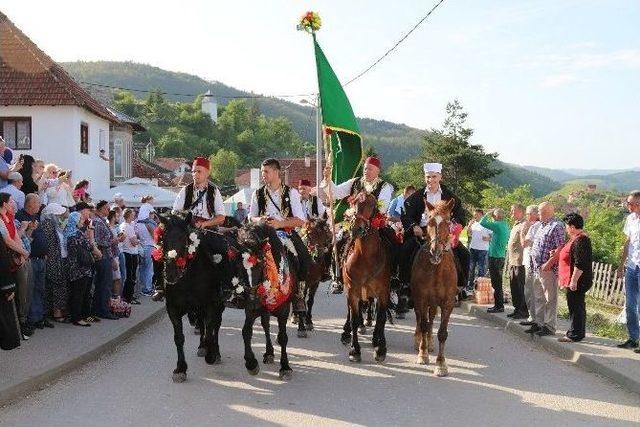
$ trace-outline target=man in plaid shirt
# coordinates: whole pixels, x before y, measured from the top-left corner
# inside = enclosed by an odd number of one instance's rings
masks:
[[[554,335],[557,327],[557,299],[558,287],[557,264],[553,259],[555,254],[565,243],[565,228],[564,223],[554,217],[554,206],[547,201],[539,205],[540,226],[534,236],[531,249],[530,266],[534,276],[533,284],[535,313],[532,314],[534,324],[525,332],[534,333],[540,336]]]

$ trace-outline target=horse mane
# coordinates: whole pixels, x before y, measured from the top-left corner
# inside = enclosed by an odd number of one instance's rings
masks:
[[[448,207],[448,202],[443,200],[437,202],[429,212],[429,216],[434,216],[439,215],[443,216],[450,217],[451,213],[451,209],[449,208]]]

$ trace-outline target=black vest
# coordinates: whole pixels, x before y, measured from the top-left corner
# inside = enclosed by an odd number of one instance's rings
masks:
[[[206,195],[207,199],[206,202],[207,210],[209,214],[212,219],[215,215],[215,200],[217,187],[209,183],[207,184]],[[186,186],[185,191],[185,201],[183,206],[183,210],[188,211],[192,209],[192,205],[197,197],[194,199],[194,184],[192,183]]]
[[[309,200],[311,204],[311,215],[314,219],[319,217],[319,211],[318,206],[319,200],[317,196],[311,195],[310,196]],[[301,201],[302,203],[302,198]]]
[[[283,217],[288,218],[293,217],[291,208],[290,193],[290,187],[283,185],[282,192],[279,209]],[[266,215],[266,209],[267,201],[269,197],[267,194],[267,185],[261,187],[257,190],[258,216],[262,216]],[[274,200],[276,203],[276,207],[278,201]]]
[[[351,189],[351,196],[354,196],[364,189],[361,178],[357,178],[353,183]],[[378,199],[382,189],[386,182],[382,180],[380,180],[375,188],[371,194],[375,196],[376,200]]]

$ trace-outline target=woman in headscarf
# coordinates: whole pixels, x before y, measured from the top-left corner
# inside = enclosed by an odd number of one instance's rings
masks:
[[[140,286],[144,295],[149,296],[153,295],[153,264],[151,254],[154,244],[153,233],[157,225],[149,216],[153,212],[153,208],[150,203],[143,203],[140,208],[136,225],[135,230],[139,238],[139,241],[142,248],[139,269],[139,276]]]
[[[83,304],[90,290],[93,259],[91,245],[87,237],[81,228],[89,218],[91,210],[87,208],[78,212],[74,212],[70,214],[64,230],[64,237],[67,241],[68,261],[68,276],[70,292],[69,308],[70,312],[70,319],[73,324],[77,326],[87,327],[91,325],[85,319],[89,313],[83,313]]]
[[[42,215],[43,218],[42,225],[48,247],[48,253],[46,261],[46,274],[45,295],[47,311],[51,311],[53,316],[53,320],[62,323],[66,323],[65,314],[67,310],[68,293],[67,272],[67,249],[63,231],[64,217],[66,209],[58,203],[49,203],[44,209]]]

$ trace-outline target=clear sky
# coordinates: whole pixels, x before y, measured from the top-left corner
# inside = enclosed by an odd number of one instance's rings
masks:
[[[458,98],[469,114],[469,123],[475,130],[474,142],[483,144],[487,150],[498,152],[503,161],[557,168],[628,168],[640,165],[640,1],[597,0],[445,0],[441,7],[386,60],[346,89],[357,115],[405,123],[422,129],[441,126],[447,101]],[[208,1],[113,0],[109,2],[71,1],[1,0],[0,9],[54,60],[127,60],[146,63],[169,70],[186,72],[246,90],[267,94],[296,94],[316,91],[315,69],[310,37],[294,29],[300,14],[310,9],[319,11],[324,22],[318,38],[341,81],[347,81],[388,49],[432,7],[435,1],[330,0]]]

